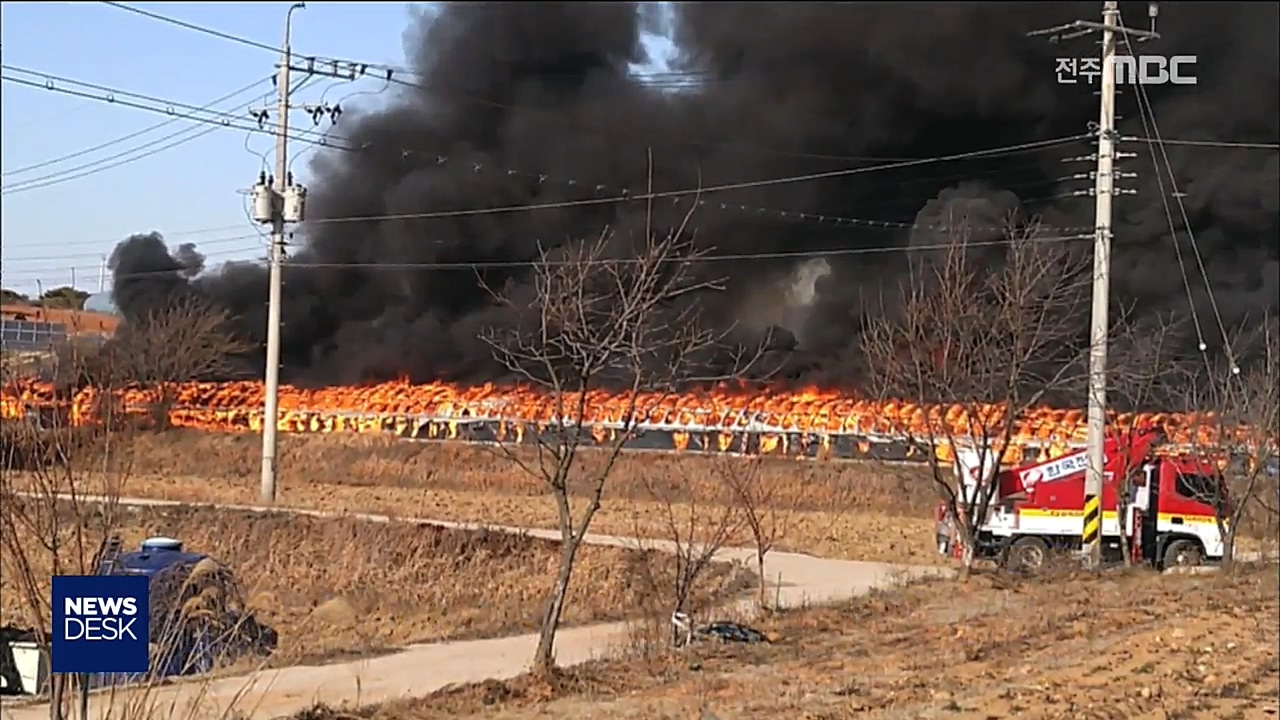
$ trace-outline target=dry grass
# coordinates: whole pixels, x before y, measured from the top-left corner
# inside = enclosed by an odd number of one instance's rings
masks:
[[[648,673],[630,661],[603,661],[567,671],[549,680],[524,677],[443,690],[430,697],[344,713],[318,707],[295,716],[295,720],[439,720],[472,716],[501,720],[614,718],[636,720],[682,719],[763,720],[777,718],[915,720],[921,718],[1064,720],[1124,718],[1135,720],[1250,720],[1275,717],[1280,689],[1277,572],[1271,567],[1246,569],[1229,576],[1159,576],[1142,570],[1099,577],[1081,574],[1015,581],[1001,576],[981,576],[942,588],[935,581],[869,596],[840,607],[800,610],[778,616],[760,626],[781,636],[776,644],[761,646],[709,646],[682,654]]]
[[[540,482],[516,470],[500,448],[453,442],[411,442],[384,435],[322,434],[287,434],[280,439],[280,479],[286,484],[298,485],[321,477],[327,483],[345,486],[416,489],[425,488],[522,496],[542,495]],[[796,510],[830,509],[834,502],[846,510],[919,512],[932,509],[934,494],[920,468],[907,465],[896,467],[868,463],[834,462],[812,463],[793,459],[771,461],[764,471],[784,487],[777,500]],[[214,477],[256,479],[260,472],[261,445],[258,436],[179,431],[141,436],[136,441],[137,471],[142,474],[176,474]],[[641,476],[681,477],[681,488],[703,502],[724,494],[709,478],[706,484],[687,484],[675,465],[700,458],[696,454],[646,453],[629,455],[610,482],[610,497],[637,500],[653,500]],[[797,466],[819,466],[813,485],[797,486],[797,479],[812,479],[798,472]],[[594,454],[587,461],[603,459]]]
[[[290,434],[281,437],[280,498],[283,506],[538,528],[556,528],[555,508],[538,483],[513,466],[500,449],[459,443],[407,442],[384,436]],[[923,467],[866,462],[825,462],[773,459],[765,461],[762,480],[782,486],[772,498],[787,530],[775,548],[837,558],[909,564],[944,564],[934,545],[933,489]],[[173,431],[134,436],[133,472],[124,489],[126,495],[191,502],[256,504],[260,469],[260,440],[248,435]],[[691,483],[684,499],[706,502],[722,495],[712,463],[733,462],[732,458],[652,453],[625,453],[608,486],[608,499],[592,525],[593,533],[666,537],[668,506],[651,498],[653,477],[689,478],[704,474],[709,481]],[[1242,537],[1241,549],[1257,549],[1257,542]],[[1257,535],[1275,538],[1275,526]],[[673,508],[680,516],[687,508],[677,505]]]
[[[461,443],[405,441],[386,436],[291,434],[280,437],[280,498],[287,506],[526,527],[556,528],[555,510],[540,483],[518,469],[500,448]],[[779,487],[769,498],[776,512],[789,516],[776,550],[804,552],[824,557],[909,564],[945,564],[936,552],[933,513],[937,495],[926,468],[919,465],[869,462],[766,459],[759,481]],[[174,431],[134,437],[133,469],[126,495],[197,502],[256,503],[260,470],[260,439],[251,435]],[[591,527],[594,533],[665,537],[668,515],[666,500],[712,504],[725,493],[713,463],[733,463],[735,458],[690,454],[636,452],[624,454],[607,485],[607,501]],[[1274,540],[1278,532],[1275,515],[1263,512],[1263,522],[1251,517],[1240,539],[1241,550],[1259,550],[1259,537]],[[654,501],[653,489],[661,491],[665,502]],[[679,488],[661,487],[661,479],[668,479]]]
[[[281,437],[280,501],[288,506],[546,528],[556,527],[555,510],[549,499],[530,502],[543,494],[543,487],[518,469],[496,448],[456,443],[407,442],[383,436],[333,435],[288,435]],[[787,532],[776,549],[807,552],[828,557],[921,564],[939,562],[934,549],[931,484],[919,467],[868,463],[779,460],[767,461],[762,479],[782,486],[772,501],[788,515]],[[253,436],[172,432],[137,437],[133,474],[125,490],[129,495],[198,502],[255,503],[260,470],[260,441]],[[667,507],[653,499],[642,478],[697,478],[700,462],[708,481],[688,483],[689,493],[674,499],[707,502],[724,495],[707,464],[733,459],[651,453],[627,453],[609,481],[607,503],[592,525],[593,532],[663,537]]]
[[[535,630],[558,564],[558,543],[503,533],[444,529],[430,526],[174,507],[122,509],[120,532],[130,548],[146,536],[165,535],[184,539],[189,550],[209,554],[232,569],[256,617],[279,631],[281,639],[273,664],[317,662],[381,651],[417,642],[499,636]],[[613,548],[586,546],[581,550],[565,615],[568,624],[625,619],[648,602],[647,590],[634,582],[639,564],[668,575],[673,569],[668,555]],[[700,603],[745,589],[746,575],[720,564],[708,572]],[[9,587],[14,578],[0,576],[0,623],[23,623],[19,594]]]

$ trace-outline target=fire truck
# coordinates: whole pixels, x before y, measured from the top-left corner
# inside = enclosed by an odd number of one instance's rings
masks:
[[[1128,552],[1135,562],[1157,567],[1190,566],[1222,560],[1223,538],[1218,525],[1215,503],[1226,510],[1228,501],[1221,473],[1213,463],[1193,458],[1154,454],[1163,437],[1156,433],[1145,433],[1122,439],[1114,437],[1106,439],[1100,542],[1105,559],[1115,562]],[[986,517],[976,527],[975,557],[996,560],[1004,567],[1026,571],[1042,567],[1051,552],[1078,551],[1081,544],[1086,467],[1085,448],[1055,459],[1002,469],[975,450],[958,450],[955,465],[960,487],[972,499],[985,483],[997,483]],[[940,503],[936,516],[939,553],[961,558],[961,535],[946,503]],[[1121,497],[1122,478],[1129,477],[1128,497]],[[1124,513],[1126,540],[1122,539],[1120,513]]]

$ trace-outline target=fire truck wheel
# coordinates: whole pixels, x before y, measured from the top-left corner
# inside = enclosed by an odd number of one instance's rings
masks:
[[[1047,560],[1049,549],[1047,542],[1040,538],[1031,536],[1025,536],[1016,539],[1010,544],[1005,553],[1004,564],[1006,569],[1019,572],[1034,572],[1043,568]]]
[[[1197,543],[1187,539],[1177,539],[1170,543],[1165,551],[1163,563],[1166,568],[1173,567],[1191,567],[1198,566],[1202,563],[1203,555]]]

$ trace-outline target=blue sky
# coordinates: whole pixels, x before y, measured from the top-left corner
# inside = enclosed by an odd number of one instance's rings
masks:
[[[271,138],[222,127],[195,138],[211,126],[181,119],[96,152],[18,173],[21,169],[91,148],[173,119],[162,114],[5,82],[0,84],[0,155],[4,191],[0,199],[0,285],[26,293],[72,283],[96,292],[103,258],[120,239],[137,232],[161,231],[172,244],[195,242],[211,263],[264,256],[264,241],[246,217],[243,190],[253,183],[263,161],[255,153],[271,153]],[[4,3],[0,8],[4,64],[199,107],[274,73],[275,54],[157,21],[99,3]],[[294,16],[292,45],[295,53],[404,66],[404,33],[417,9],[401,3],[311,2]],[[139,8],[275,46],[280,42],[288,2],[249,3],[139,3]],[[360,91],[368,94],[347,101],[357,105],[382,101],[380,81],[368,79],[356,83],[314,82],[295,96],[295,102],[338,101]],[[147,157],[75,179],[68,177],[100,168],[78,167],[138,148],[109,162],[117,163],[174,143],[181,143]],[[250,102],[256,107],[273,86],[264,83],[217,106],[228,112]],[[291,117],[292,127],[306,127],[311,121],[302,112]],[[42,78],[5,70],[5,75],[43,82]],[[293,165],[304,183],[306,157]],[[55,83],[103,97],[107,93]],[[295,142],[291,155],[310,147]]]

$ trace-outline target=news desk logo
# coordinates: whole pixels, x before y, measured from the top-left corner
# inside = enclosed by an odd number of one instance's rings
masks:
[[[1117,85],[1196,85],[1198,81],[1194,73],[1197,57],[1193,55],[1160,56],[1156,55],[1118,56],[1114,58]],[[1082,80],[1089,85],[1100,84],[1102,60],[1098,58],[1056,58],[1056,71],[1058,84],[1077,84]]]
[[[146,673],[149,666],[149,579],[144,576],[119,575],[115,576],[54,576],[52,597],[53,627],[51,670],[57,673]]]

